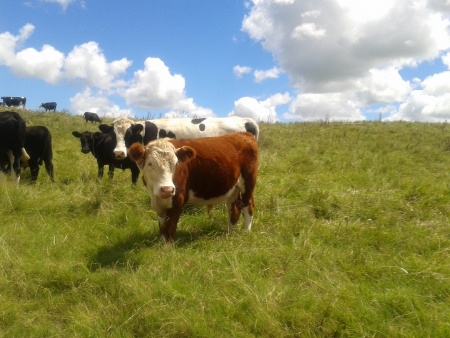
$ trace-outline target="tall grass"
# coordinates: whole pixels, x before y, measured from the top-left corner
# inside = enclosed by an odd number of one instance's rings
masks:
[[[216,206],[209,216],[200,208],[188,207],[180,220],[176,245],[164,246],[158,240],[157,221],[141,182],[132,187],[130,171],[117,170],[114,179],[96,180],[96,163],[93,156],[80,153],[79,141],[71,135],[72,131],[96,130],[97,126],[85,123],[81,118],[59,113],[20,112],[29,125],[47,125],[53,136],[55,183],[51,184],[43,169],[35,186],[31,184],[28,170],[24,171],[19,187],[5,176],[0,176],[0,303],[0,335],[7,337],[31,336],[206,337],[296,336],[305,337],[352,336],[401,337],[446,337],[450,335],[450,269],[449,265],[450,159],[450,127],[446,124],[426,124],[397,122],[261,124],[259,176],[256,195],[256,213],[252,232],[239,231],[227,234],[226,206]]]

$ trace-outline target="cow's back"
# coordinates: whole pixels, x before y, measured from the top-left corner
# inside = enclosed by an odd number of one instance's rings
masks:
[[[206,118],[198,118],[194,119],[188,118],[168,118],[155,120],[151,121],[158,127],[158,138],[167,137],[169,133],[174,134],[176,139],[185,139],[220,136],[234,132],[251,132],[257,140],[259,132],[258,124],[253,120],[249,118],[235,117],[219,118],[210,117]]]

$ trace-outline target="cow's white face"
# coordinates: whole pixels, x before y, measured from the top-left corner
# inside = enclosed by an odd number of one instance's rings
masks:
[[[116,137],[117,144],[115,149],[114,150],[115,157],[118,159],[124,159],[127,155],[127,150],[125,144],[125,134],[126,132],[134,122],[131,120],[127,118],[122,117],[122,118],[117,119],[113,122],[114,126],[114,130]]]
[[[169,142],[160,142],[156,141],[150,143],[146,148],[144,159],[140,164],[138,164],[142,171],[148,192],[152,195],[163,199],[172,197],[175,193],[175,186],[173,180],[173,176],[178,160],[174,146]]]
[[[179,162],[187,162],[196,156],[195,150],[190,147],[184,146],[180,148],[176,149],[168,139],[159,139],[151,142],[146,146],[136,143],[131,146],[129,150],[129,155],[132,160],[135,161],[142,172],[145,185],[148,192],[152,197],[157,197],[163,199],[168,199],[175,195],[176,189],[173,179],[175,173],[176,167]]]

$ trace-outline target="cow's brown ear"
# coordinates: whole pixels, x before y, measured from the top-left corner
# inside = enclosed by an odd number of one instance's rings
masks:
[[[177,157],[180,162],[187,162],[194,158],[196,155],[196,151],[192,148],[188,146],[183,146],[183,147],[176,149],[175,152]]]
[[[138,164],[140,164],[143,162],[145,154],[145,147],[138,143],[135,143],[129,148],[128,153],[130,159]]]

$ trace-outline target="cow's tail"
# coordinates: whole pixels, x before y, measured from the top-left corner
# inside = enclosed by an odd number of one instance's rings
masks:
[[[44,131],[45,129],[45,140],[44,144],[42,157],[41,158],[41,162],[43,158],[44,160],[45,161],[51,163],[53,158],[52,143],[52,138],[51,134],[47,128],[45,126]]]
[[[259,134],[259,128],[258,124],[254,121],[253,120],[245,123],[245,127],[246,131],[252,133],[254,136],[256,140],[258,140]]]

